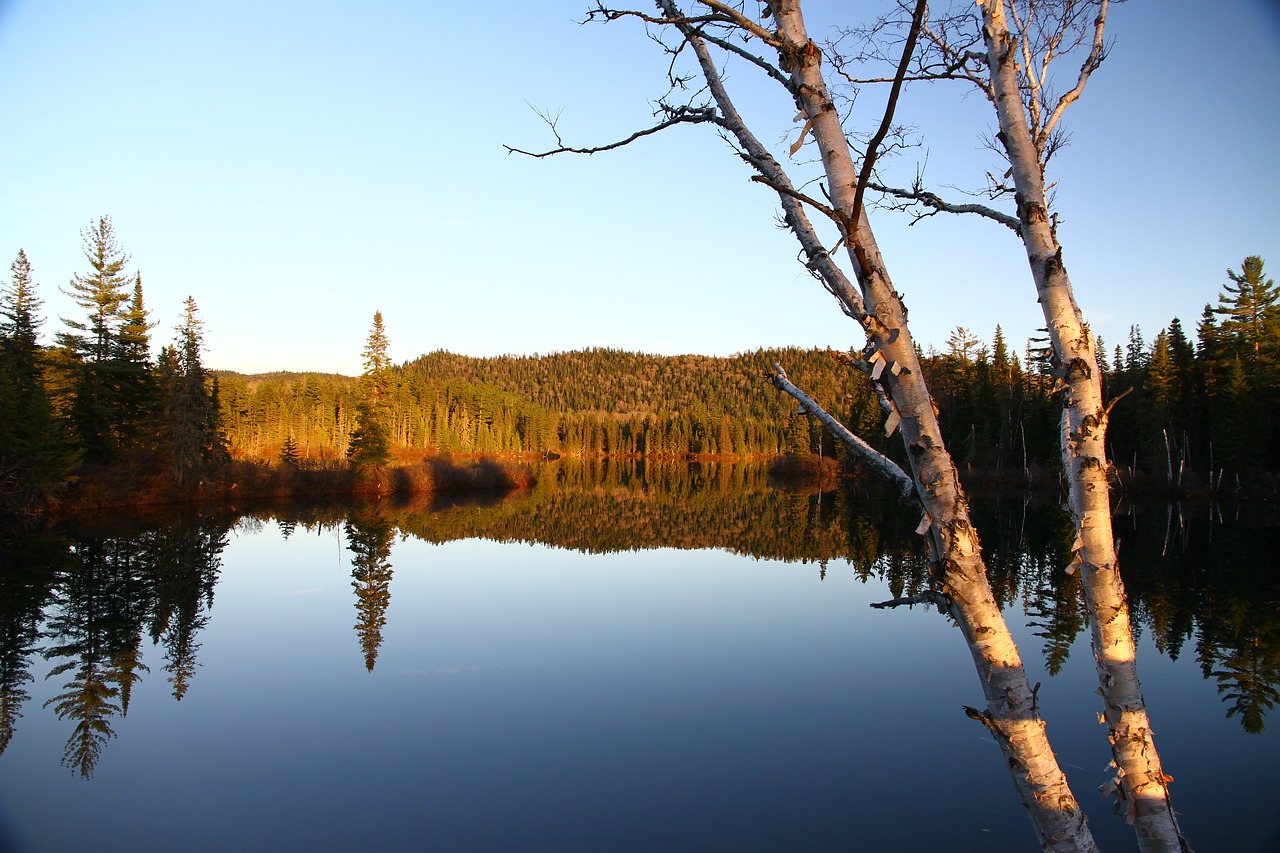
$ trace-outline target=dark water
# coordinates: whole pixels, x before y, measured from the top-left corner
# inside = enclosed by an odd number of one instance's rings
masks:
[[[1034,840],[990,736],[960,711],[983,700],[960,634],[933,610],[872,611],[867,605],[922,586],[926,573],[910,512],[848,493],[774,489],[754,467],[548,467],[533,492],[496,498],[354,507],[269,507],[227,515],[115,520],[73,529],[0,533],[0,850],[1034,850]],[[1280,584],[1272,518],[1258,512],[1121,506],[1116,526],[1140,643],[1139,670],[1184,829],[1197,850],[1272,850],[1280,836],[1280,720],[1272,715],[1280,679]],[[992,576],[1039,692],[1053,744],[1105,850],[1135,849],[1132,833],[1096,794],[1110,760],[1078,590],[1063,569],[1071,542],[1061,510],[1007,497],[974,500]]]

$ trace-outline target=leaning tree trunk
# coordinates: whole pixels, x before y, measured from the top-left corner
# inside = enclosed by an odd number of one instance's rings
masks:
[[[782,70],[790,75],[796,99],[812,130],[830,187],[832,204],[855,269],[859,293],[855,293],[825,253],[810,248],[816,242],[784,174],[763,171],[777,166],[737,117],[697,31],[686,24],[682,29],[695,51],[727,126],[743,147],[748,159],[779,192],[788,223],[802,240],[812,268],[841,300],[844,311],[859,320],[871,339],[865,351],[875,381],[890,400],[899,421],[917,495],[926,512],[921,531],[926,532],[936,560],[935,580],[943,606],[960,626],[971,652],[988,707],[973,714],[991,730],[1009,765],[1013,781],[1044,850],[1096,850],[1085,819],[1052,752],[1019,652],[994,598],[955,466],[946,448],[907,323],[905,309],[889,277],[865,212],[854,203],[859,178],[840,119],[822,76],[820,49],[807,37],[798,0],[774,0],[768,5],[778,28],[774,36]],[[660,3],[669,17],[677,17],[672,2]]]
[[[1127,807],[1127,819],[1133,824],[1142,851],[1181,851],[1187,849],[1170,803],[1168,781],[1155,746],[1136,670],[1136,650],[1113,537],[1105,444],[1108,409],[1104,406],[1094,337],[1081,317],[1047,208],[1042,165],[1023,106],[1017,64],[1017,44],[1007,25],[1003,0],[980,0],[988,63],[1002,142],[1012,165],[1022,237],[1048,329],[1063,406],[1061,447],[1071,510],[1077,531],[1075,544],[1091,625],[1091,638],[1116,768],[1112,791]]]

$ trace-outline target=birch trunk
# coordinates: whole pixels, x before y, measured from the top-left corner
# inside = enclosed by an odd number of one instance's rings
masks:
[[[936,581],[971,651],[987,705],[984,712],[973,712],[992,732],[1009,765],[1014,784],[1044,850],[1096,850],[1085,819],[1050,748],[1043,722],[1016,646],[993,595],[955,466],[946,448],[906,320],[906,312],[888,274],[864,209],[853,213],[858,174],[836,107],[831,100],[821,69],[821,52],[807,35],[798,0],[772,0],[767,4],[777,25],[776,36],[781,68],[793,78],[797,103],[809,121],[829,185],[832,204],[838,215],[860,290],[860,304],[845,305],[845,311],[860,319],[870,339],[867,353],[894,369],[880,371],[878,381],[897,411],[917,494],[925,510],[928,537],[936,556]],[[838,294],[838,284],[828,283],[828,289]]]
[[[979,0],[1000,138],[1012,164],[1021,234],[1050,337],[1060,392],[1063,396],[1062,455],[1069,488],[1069,503],[1078,533],[1075,544],[1091,623],[1091,639],[1117,773],[1112,781],[1114,793],[1126,806],[1142,851],[1182,851],[1187,849],[1172,809],[1166,777],[1155,746],[1136,670],[1136,650],[1113,537],[1105,445],[1108,410],[1103,403],[1094,337],[1082,319],[1048,212],[1041,159],[1023,105],[1017,62],[1018,46],[1005,18],[1005,0]],[[1102,19],[1097,22],[1100,44]]]

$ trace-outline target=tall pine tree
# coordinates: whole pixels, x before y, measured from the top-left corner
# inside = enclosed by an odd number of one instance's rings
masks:
[[[357,467],[386,464],[390,457],[390,441],[386,403],[386,399],[390,381],[390,362],[387,354],[388,344],[381,312],[374,314],[373,324],[362,355],[364,370],[361,378],[362,394],[357,406],[356,425],[351,435],[347,453],[350,463]]]
[[[1218,299],[1219,305],[1212,311],[1223,318],[1221,326],[1225,333],[1235,337],[1238,343],[1237,351],[1243,358],[1262,359],[1266,350],[1273,350],[1280,339],[1280,292],[1273,280],[1264,278],[1264,261],[1258,256],[1248,256],[1242,264],[1240,273],[1227,269],[1230,282],[1224,285]]]
[[[119,246],[110,217],[104,216],[81,232],[84,254],[91,268],[87,275],[76,274],[64,292],[87,314],[84,321],[62,318],[69,331],[58,334],[57,341],[82,362],[76,382],[73,416],[81,444],[91,456],[108,456],[116,447],[119,394],[114,374],[119,330],[123,320],[123,309],[129,298],[129,285],[133,279],[124,270],[130,258]]]

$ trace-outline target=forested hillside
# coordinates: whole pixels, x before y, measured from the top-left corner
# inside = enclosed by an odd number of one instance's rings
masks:
[[[886,454],[901,455],[900,443],[884,440],[881,411],[868,382],[837,353],[815,349],[758,350],[725,358],[693,355],[661,356],[596,348],[545,355],[475,358],[439,351],[379,371],[381,410],[392,448],[423,453],[552,453],[566,455],[843,455],[843,451],[769,382],[772,364],[779,361],[797,384]],[[1215,305],[1206,305],[1192,342],[1178,317],[1148,341],[1136,326],[1122,344],[1099,346],[1110,410],[1110,452],[1122,487],[1140,479],[1173,487],[1257,481],[1280,464],[1274,442],[1280,397],[1280,292],[1264,276],[1261,258],[1250,257],[1228,279]],[[1060,467],[1057,369],[1034,336],[1015,351],[998,326],[988,344],[963,327],[952,332],[944,351],[925,354],[922,360],[947,440],[964,469],[1018,478]],[[302,458],[343,458],[368,381],[320,374],[221,375],[222,420],[233,454],[271,459],[291,441]]]
[[[525,357],[471,358],[438,351],[391,369],[384,403],[394,446],[433,452],[683,455],[690,454],[776,454],[786,452],[834,452],[829,437],[819,444],[820,433],[768,381],[769,367],[777,360],[807,379],[811,389],[842,412],[871,410],[871,390],[827,351],[792,348],[718,358],[703,356],[655,356],[604,349]],[[302,454],[322,457],[343,455],[361,390],[356,380],[315,374],[222,375],[220,386],[227,436],[234,453],[270,455],[292,435]]]

